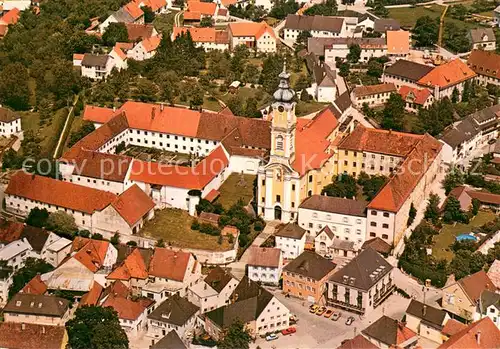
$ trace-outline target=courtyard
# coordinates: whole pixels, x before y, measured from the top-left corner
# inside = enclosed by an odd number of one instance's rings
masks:
[[[199,160],[196,156],[189,154],[168,151],[163,149],[144,147],[133,145],[128,145],[122,154],[141,160],[146,161],[150,161],[166,163],[186,166],[190,166],[192,161]]]
[[[219,237],[201,233],[191,229],[191,225],[195,219],[185,211],[178,209],[172,209],[168,208],[155,211],[155,217],[151,220],[146,222],[140,233],[143,237],[152,238],[158,240],[162,239],[166,246],[173,246],[183,248],[202,249],[216,251],[229,251],[232,247],[226,236],[222,241],[222,245],[218,243]]]
[[[253,175],[233,173],[227,178],[219,189],[220,195],[216,202],[221,204],[224,209],[228,209],[235,204],[241,199],[246,206],[253,199],[254,193],[254,182],[257,176]]]

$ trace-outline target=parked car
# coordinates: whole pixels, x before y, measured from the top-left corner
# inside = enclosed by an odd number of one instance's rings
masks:
[[[289,317],[289,321],[290,325],[293,325],[297,323],[298,321],[298,317],[296,315],[292,315]]]
[[[325,306],[322,306],[316,310],[315,314],[319,316],[323,315],[326,311],[327,310]]]
[[[327,253],[324,257],[325,259],[332,260],[333,259],[332,255],[328,254]]]
[[[333,310],[329,309],[325,312],[324,317],[329,318],[332,316],[333,312]]]
[[[287,335],[292,334],[296,332],[296,328],[294,327],[290,327],[288,328],[283,330],[280,332],[284,335]]]
[[[271,333],[273,334],[268,334],[270,335],[266,336],[266,341],[272,341],[278,339],[278,335],[275,333]]]
[[[337,321],[341,316],[341,313],[339,312],[334,312],[332,318],[333,321]]]
[[[309,307],[310,311],[310,313],[315,313],[319,308],[319,306],[315,304],[314,304]]]
[[[345,323],[346,325],[350,326],[355,320],[355,318],[351,316],[349,317],[348,317]]]

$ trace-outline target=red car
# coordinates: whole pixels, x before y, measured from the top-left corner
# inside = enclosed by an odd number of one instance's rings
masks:
[[[296,328],[294,327],[290,327],[281,331],[282,333],[282,335],[287,335],[292,334],[296,332]]]

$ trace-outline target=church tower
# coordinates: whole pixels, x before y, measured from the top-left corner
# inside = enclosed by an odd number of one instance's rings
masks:
[[[279,85],[273,96],[274,101],[271,107],[271,149],[268,163],[259,167],[258,174],[258,212],[266,220],[279,220],[283,222],[290,222],[296,219],[299,200],[300,177],[293,167],[296,154],[296,127],[297,121],[295,113],[295,93],[290,86],[290,74],[286,72],[286,62],[283,69],[279,76]]]
[[[273,95],[274,101],[271,106],[272,108],[271,153],[271,162],[286,162],[289,166],[295,160],[295,140],[296,122],[295,107],[296,103],[294,102],[295,92],[290,86],[290,74],[286,72],[286,63],[285,61],[283,70],[279,75],[280,82],[278,88]]]

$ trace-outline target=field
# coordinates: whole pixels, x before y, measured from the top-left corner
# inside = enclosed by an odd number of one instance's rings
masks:
[[[245,204],[249,203],[252,199],[254,195],[253,190],[253,184],[255,179],[255,175],[244,175],[233,173],[226,180],[223,185],[219,188],[220,196],[216,202],[220,203],[225,209],[229,209],[233,204],[237,203],[239,199],[242,199]]]
[[[31,130],[33,131],[34,135],[40,139],[41,153],[42,156],[52,156],[53,153],[57,144],[58,139],[64,125],[65,119],[67,115],[67,110],[65,107],[54,112],[54,114],[42,125],[40,125],[40,116],[38,112],[20,112],[22,125],[24,131]]]
[[[164,209],[155,211],[155,217],[150,221],[146,222],[140,234],[146,237],[157,239],[163,239],[165,245],[169,245],[182,248],[204,249],[218,251],[225,251],[231,249],[231,244],[224,238],[222,245],[218,244],[218,237],[200,233],[200,232],[191,230],[191,225],[194,219],[185,211],[178,209]]]
[[[480,211],[477,216],[472,219],[468,224],[445,225],[438,235],[434,236],[434,243],[432,252],[435,257],[439,259],[447,259],[449,262],[453,257],[453,253],[449,246],[453,244],[456,236],[466,233],[470,233],[473,229],[481,226],[495,218],[495,214],[489,211]]]

